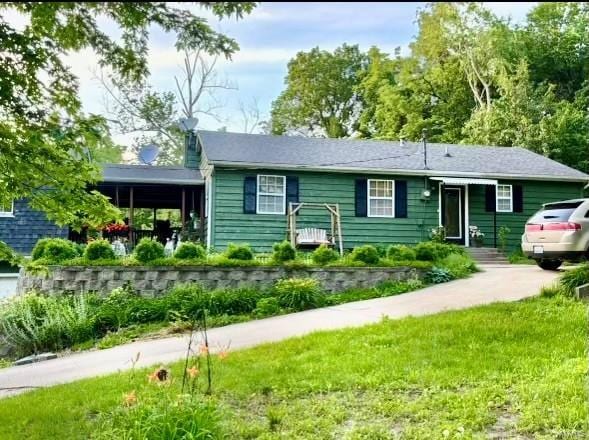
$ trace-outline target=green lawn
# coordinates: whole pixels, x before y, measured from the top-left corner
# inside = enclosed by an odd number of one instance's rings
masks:
[[[559,298],[495,305],[421,318],[390,320],[363,328],[321,333],[233,353],[224,361],[216,360],[214,399],[220,409],[228,438],[367,439],[403,438],[414,439],[473,438],[584,438],[588,431],[587,358],[587,309],[584,304]],[[0,439],[91,439],[101,413],[121,405],[123,393],[136,390],[140,401],[146,393],[163,392],[157,386],[147,384],[145,371],[113,375],[37,391],[0,402]],[[173,376],[178,377],[182,368],[180,363],[173,367]]]

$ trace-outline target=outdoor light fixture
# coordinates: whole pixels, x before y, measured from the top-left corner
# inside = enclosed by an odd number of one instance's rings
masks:
[[[431,196],[431,191],[427,189],[425,189],[422,194],[423,194],[423,197],[428,198]]]
[[[192,117],[188,118],[185,118],[180,120],[179,125],[181,129],[185,132],[192,132],[196,127],[198,123],[198,118]]]

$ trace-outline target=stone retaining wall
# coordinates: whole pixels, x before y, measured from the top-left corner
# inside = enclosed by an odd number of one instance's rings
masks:
[[[64,291],[83,292],[93,291],[105,294],[129,281],[138,291],[147,296],[160,295],[178,283],[197,282],[209,289],[252,286],[269,287],[280,279],[295,277],[300,278],[313,278],[320,281],[324,290],[328,292],[336,292],[352,288],[372,287],[385,280],[404,280],[423,276],[423,271],[409,267],[381,268],[317,268],[291,269],[280,267],[205,267],[199,266],[183,267],[67,267],[54,266],[50,268],[50,275],[46,277],[28,274],[21,270],[17,292],[22,293],[32,290],[36,290],[48,293],[59,293]]]

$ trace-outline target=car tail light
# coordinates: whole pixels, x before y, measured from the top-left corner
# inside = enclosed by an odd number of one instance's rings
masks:
[[[578,231],[582,229],[581,224],[572,222],[551,222],[553,223],[533,224],[526,224],[525,228],[526,232],[534,232],[543,230],[548,231]]]

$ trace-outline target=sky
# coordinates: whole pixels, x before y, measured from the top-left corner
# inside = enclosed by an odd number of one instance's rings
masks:
[[[230,131],[244,131],[243,120],[239,113],[240,102],[250,106],[255,99],[264,119],[268,117],[271,104],[283,89],[288,62],[298,51],[307,51],[316,46],[322,49],[332,50],[344,43],[358,44],[364,51],[374,45],[389,53],[399,45],[406,54],[410,42],[417,32],[416,17],[419,9],[425,7],[425,3],[330,3],[326,2],[304,3],[281,3],[263,2],[249,15],[240,20],[230,19],[218,20],[209,13],[193,7],[193,12],[208,19],[213,28],[226,34],[237,40],[240,50],[230,60],[220,59],[217,64],[218,75],[236,86],[237,90],[223,91],[218,97],[224,105],[221,113],[222,121],[201,116],[198,128],[214,130],[224,126]],[[180,72],[181,55],[174,48],[174,36],[155,28],[151,31],[149,63],[151,75],[149,82],[158,90],[174,90],[174,76]],[[68,62],[80,80],[80,91],[85,111],[95,113],[105,113],[104,91],[95,77],[97,68],[95,58],[87,50],[68,56]],[[516,22],[522,21],[534,3],[519,3],[497,2],[484,4],[500,16],[509,17]],[[111,23],[103,22],[109,33],[117,34]],[[125,142],[126,138],[118,138],[119,142]]]

